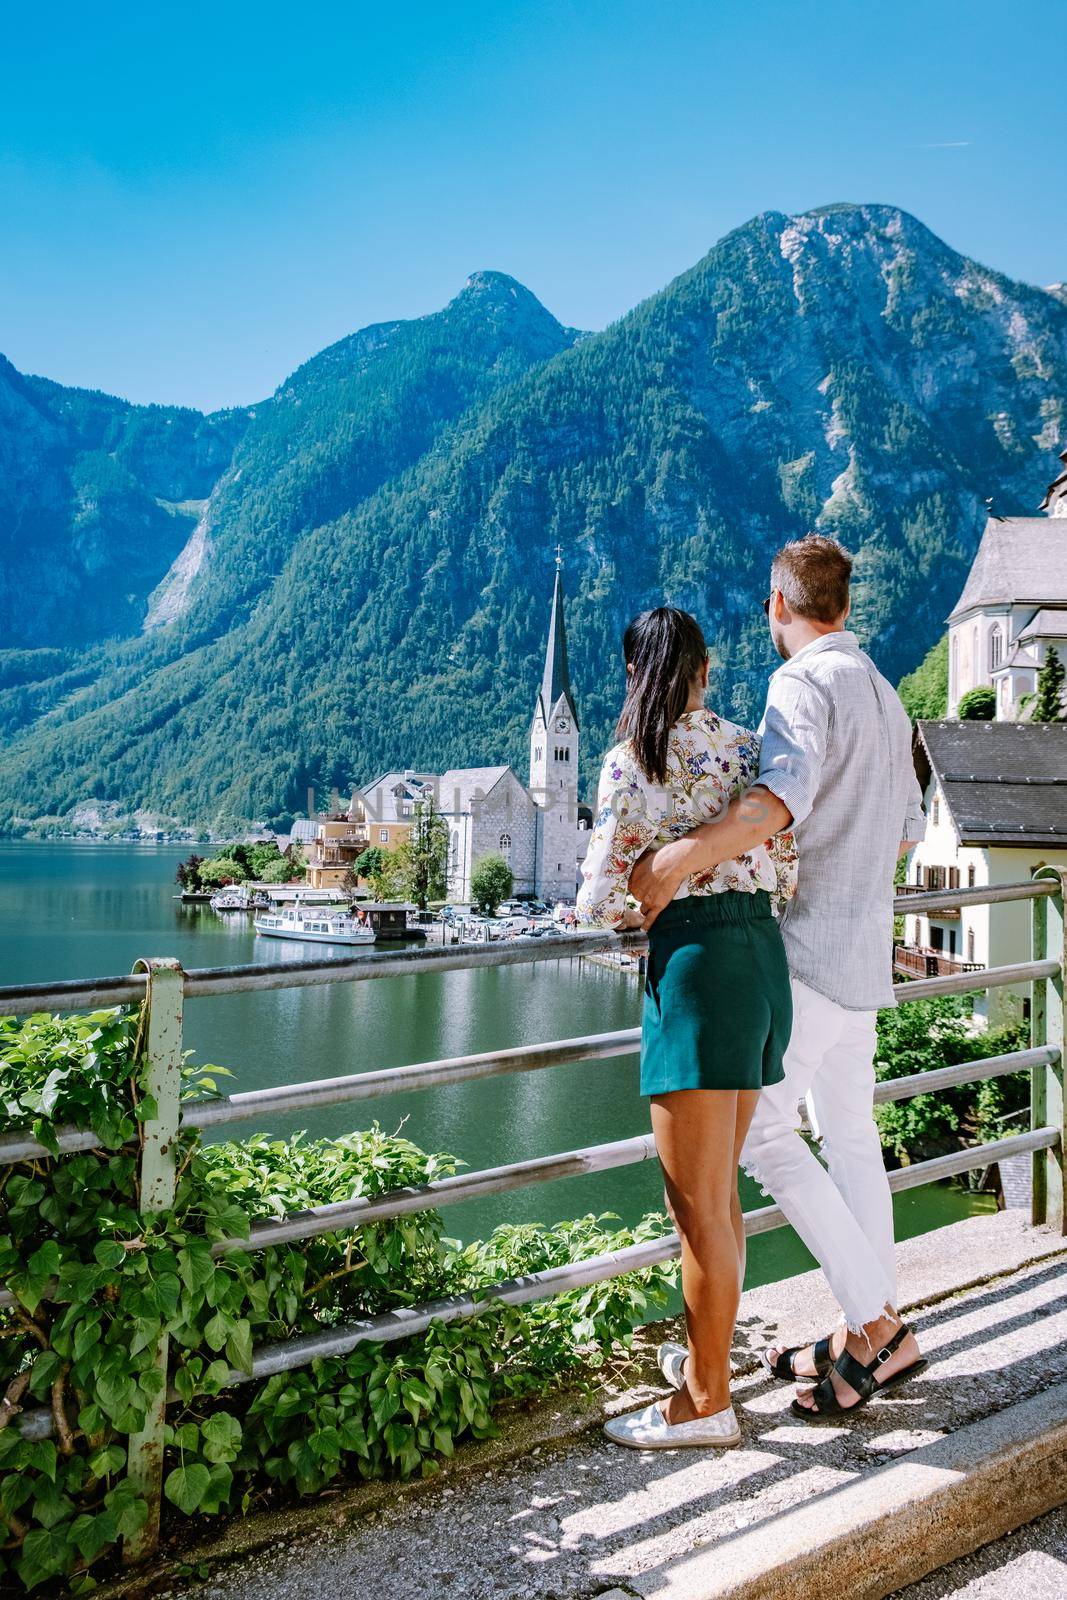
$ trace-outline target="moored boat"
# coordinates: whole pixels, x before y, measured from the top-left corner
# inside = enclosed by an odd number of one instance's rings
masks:
[[[257,913],[253,925],[256,933],[269,937],[344,945],[372,944],[376,937],[374,929],[369,922],[360,922],[349,914],[333,910],[306,907],[298,904],[280,911]]]

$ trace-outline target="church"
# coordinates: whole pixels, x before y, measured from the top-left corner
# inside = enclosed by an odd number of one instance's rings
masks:
[[[512,869],[515,894],[573,902],[590,835],[591,812],[578,804],[579,722],[569,672],[563,599],[561,552],[558,548],[544,668],[534,707],[530,731],[529,781],[526,785],[509,765],[450,769],[439,776],[408,771],[387,773],[359,791],[360,809],[368,821],[411,816],[419,799],[433,794],[435,808],[448,827],[447,896],[454,904],[469,901],[472,870],[488,854],[500,855]]]
[[[989,517],[961,597],[949,618],[949,661],[948,716],[954,719],[962,696],[976,687],[993,687],[996,697],[996,721],[1024,720],[1028,702],[1035,692],[1038,674],[1050,648],[1067,661],[1067,469],[1049,487],[1035,517]],[[1060,458],[1067,468],[1066,450]]]

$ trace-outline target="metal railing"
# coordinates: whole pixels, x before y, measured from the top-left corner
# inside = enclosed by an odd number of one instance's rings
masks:
[[[179,1107],[184,998],[387,978],[399,975],[529,963],[643,947],[643,934],[598,933],[545,939],[534,944],[449,946],[441,949],[367,953],[355,958],[184,971],[175,960],[145,960],[130,975],[0,989],[0,1015],[100,1007],[147,1001],[147,1085],[158,1114],[143,1124],[140,1187],[143,1213],[167,1210],[175,1194],[174,1137],[179,1127],[203,1129],[404,1092],[634,1054],[641,1034],[634,1028],[229,1095]],[[1031,1073],[1031,1130],[897,1169],[888,1176],[893,1191],[908,1189],[1030,1152],[1033,1162],[1033,1220],[1064,1228],[1064,1100],[1063,1089],[1065,933],[1064,902],[1067,874],[1044,868],[1029,882],[981,889],[909,892],[906,910],[1029,900],[1032,906],[1031,961],[903,983],[897,991],[901,1002],[1029,984],[1031,997],[1031,1047],[877,1084],[875,1099],[881,1104],[1026,1069]],[[254,1350],[250,1373],[231,1368],[229,1383],[243,1383],[348,1352],[365,1341],[385,1342],[411,1337],[432,1324],[477,1316],[493,1304],[522,1304],[674,1259],[681,1249],[675,1233],[627,1248],[415,1306],[403,1308]],[[224,1239],[213,1246],[215,1256],[346,1231],[411,1212],[466,1201],[568,1176],[635,1164],[655,1157],[651,1135],[642,1135],[308,1209],[252,1225],[248,1237]],[[125,1550],[127,1560],[141,1559],[157,1542],[165,1405],[177,1396],[165,1386],[141,1433],[130,1440],[129,1470],[151,1507],[147,1527]],[[52,1157],[52,1153],[26,1132],[0,1136],[0,1165]],[[786,1225],[780,1208],[770,1205],[745,1214],[746,1233],[753,1235]],[[98,1141],[84,1128],[57,1128],[59,1155],[94,1148]],[[44,1409],[21,1418],[22,1433],[41,1438],[51,1429],[51,1413]],[[165,1374],[168,1354],[164,1339],[155,1358]],[[13,1304],[12,1292],[0,1288],[0,1307]]]

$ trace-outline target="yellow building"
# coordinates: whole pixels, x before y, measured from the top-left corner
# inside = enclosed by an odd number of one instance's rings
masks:
[[[369,819],[361,806],[355,809],[355,814],[337,813],[318,819],[315,836],[306,844],[307,886],[312,889],[350,889],[353,885],[354,865],[362,853],[372,846],[392,851],[410,838],[411,822],[397,819]]]

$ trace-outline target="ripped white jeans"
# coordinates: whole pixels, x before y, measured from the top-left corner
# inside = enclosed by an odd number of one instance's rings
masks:
[[[742,1165],[772,1197],[821,1266],[850,1329],[857,1332],[897,1302],[892,1202],[873,1114],[875,1011],[849,1011],[794,978],[791,982],[794,1013],[792,1035],[784,1059],[785,1080],[762,1090],[742,1153]],[[820,1140],[828,1167],[822,1165],[800,1134],[799,1102],[806,1099],[811,1126]]]

